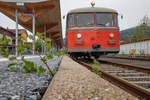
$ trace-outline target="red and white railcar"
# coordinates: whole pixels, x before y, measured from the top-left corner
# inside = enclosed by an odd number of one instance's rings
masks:
[[[106,8],[94,7],[84,8],[75,9],[71,11],[67,14],[66,36],[67,37],[66,42],[67,52],[72,55],[75,56],[88,55],[92,55],[96,57],[96,58],[103,54],[112,53],[118,53],[120,48],[120,38],[119,33],[118,18],[118,14],[116,10]]]

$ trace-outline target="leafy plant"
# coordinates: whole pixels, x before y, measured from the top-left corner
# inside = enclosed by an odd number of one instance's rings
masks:
[[[47,62],[48,59],[53,59],[53,55],[54,56],[51,52],[47,52],[46,55],[42,56],[41,56],[39,52],[36,53],[38,54],[40,58],[43,63],[43,65],[44,63],[47,68],[49,73],[53,76],[55,75],[55,72],[52,70],[50,68]],[[44,43],[45,41],[44,47],[47,47],[48,51],[52,50],[51,49],[51,44],[50,46],[51,39],[49,38],[45,38],[44,41],[45,39]],[[37,33],[38,40],[37,38],[37,40],[38,42],[42,42],[44,37],[42,33]],[[65,54],[61,52],[56,55],[60,55]]]
[[[8,59],[11,61],[18,59],[17,58],[13,56]]]
[[[15,72],[19,71],[19,68],[15,68],[11,67],[13,68],[8,68],[7,71],[10,71]]]
[[[12,63],[8,64],[8,66],[9,67],[17,65],[17,63]]]
[[[24,39],[20,36],[19,39],[19,43],[17,47],[18,53],[21,57],[21,59],[19,62],[16,56],[7,57],[9,56],[8,51],[8,49],[3,47],[0,47],[0,55],[4,57],[9,59],[11,61],[16,61],[14,62],[9,64],[8,67],[10,67],[6,70],[9,71],[18,71],[21,70],[17,67],[11,67],[14,66],[21,66],[24,70],[25,73],[37,73],[38,77],[39,76],[43,73],[47,71],[46,70],[42,65],[38,66],[32,61],[25,60],[23,55],[27,50],[26,44],[25,46],[23,42]],[[64,52],[63,51],[59,52],[56,52],[53,54],[50,52],[47,52],[44,56],[40,55],[41,50],[36,50],[36,53],[39,55],[40,59],[44,65],[45,65],[48,70],[48,73],[52,75],[53,76],[54,76],[56,72],[52,70],[51,69],[49,65],[48,66],[48,61],[49,59],[53,59],[54,54],[56,56],[60,56],[64,54]],[[42,39],[44,38],[44,34],[42,33],[38,33],[35,35],[39,38],[36,41],[36,43],[40,43],[44,42],[43,46],[47,48],[50,51],[51,49],[51,39],[49,38]],[[11,40],[6,38],[5,34],[0,40],[0,44],[4,46],[8,44]],[[36,39],[31,35],[29,35],[29,38],[32,40]],[[41,45],[42,44],[38,45],[41,46]]]
[[[101,71],[100,73],[99,68],[100,63],[95,59],[93,61],[94,64],[92,68],[93,72],[94,72],[98,75],[101,75]]]
[[[30,73],[37,72],[37,68],[35,66],[34,62],[25,60],[23,56],[22,59],[22,60],[24,64],[23,63],[23,67],[26,73]]]
[[[43,73],[46,72],[46,69],[41,66],[40,66],[37,71],[37,72],[39,76]]]

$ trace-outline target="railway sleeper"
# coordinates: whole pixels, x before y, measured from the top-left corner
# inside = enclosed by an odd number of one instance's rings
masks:
[[[108,69],[103,69],[103,71],[110,72],[122,72],[122,70],[109,69],[107,70]]]
[[[117,76],[122,77],[135,77],[139,76],[150,77],[150,74],[145,74],[141,72],[137,73],[121,73],[117,74]]]
[[[143,83],[145,82],[141,83],[135,83],[136,85],[147,89],[150,91],[150,82],[148,83],[149,82]]]
[[[133,81],[131,82],[135,81],[137,82],[140,81],[150,81],[150,77],[120,77],[128,81]]]
[[[107,70],[113,70],[115,69],[113,68],[104,68],[100,67],[100,69]],[[120,70],[119,71],[124,69],[117,68],[114,70]]]
[[[120,73],[118,74],[123,73],[133,73],[137,72],[132,70],[131,72],[131,70],[127,70],[117,71],[114,69],[113,71],[109,71],[105,70],[104,71],[108,73],[115,73],[117,74]]]

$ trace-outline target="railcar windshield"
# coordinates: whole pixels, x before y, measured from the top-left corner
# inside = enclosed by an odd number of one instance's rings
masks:
[[[112,14],[114,13],[77,13],[75,14],[69,14],[68,17],[68,27],[94,27],[95,24],[96,26],[97,27],[118,27],[118,14],[116,13]]]
[[[68,25],[69,27],[73,27],[74,25],[74,14],[70,14],[68,17]]]
[[[87,13],[83,14],[84,13],[80,14],[76,14],[76,24],[78,27],[87,26],[94,26],[94,14],[92,13]]]
[[[112,27],[113,25],[113,17],[112,13],[96,13],[96,26],[108,27]]]

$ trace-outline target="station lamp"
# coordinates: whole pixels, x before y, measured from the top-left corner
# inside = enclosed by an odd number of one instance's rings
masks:
[[[22,2],[17,2],[16,4],[22,11],[26,11],[27,9],[24,3]]]

